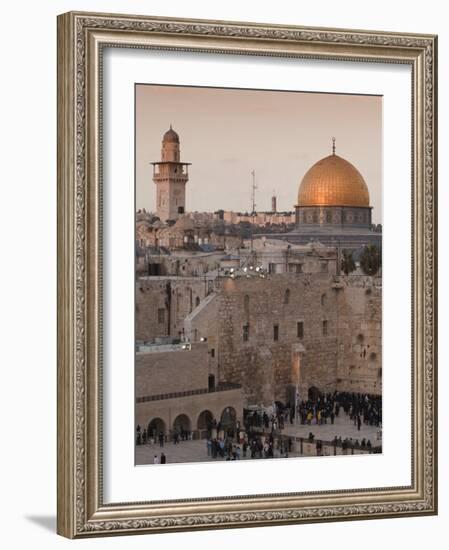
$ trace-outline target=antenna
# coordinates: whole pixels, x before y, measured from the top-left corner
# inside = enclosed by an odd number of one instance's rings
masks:
[[[251,188],[251,213],[254,214],[256,213],[255,192],[257,188],[257,185],[255,175],[255,170],[252,170],[251,175],[252,175]]]

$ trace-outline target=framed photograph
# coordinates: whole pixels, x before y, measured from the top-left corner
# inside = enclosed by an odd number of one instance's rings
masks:
[[[58,534],[72,538],[95,536],[437,514],[436,273],[436,36],[73,12],[58,17]]]

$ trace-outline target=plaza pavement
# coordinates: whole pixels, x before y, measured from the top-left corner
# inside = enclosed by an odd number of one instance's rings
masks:
[[[373,446],[377,446],[381,444],[378,438],[379,427],[366,425],[362,423],[360,431],[343,411],[341,411],[339,417],[335,418],[333,426],[328,418],[327,424],[318,425],[314,424],[308,425],[286,423],[282,434],[292,437],[302,437],[307,438],[310,431],[314,434],[316,439],[320,439],[324,441],[331,441],[336,437],[358,439],[360,443],[362,439],[370,440]]]
[[[380,445],[380,441],[377,439],[379,428],[362,424],[360,432],[343,411],[332,426],[329,419],[327,424],[315,425],[286,424],[281,435],[292,437],[300,437],[307,438],[311,431],[315,436],[315,440],[332,441],[336,436],[360,441],[364,438],[371,441],[373,447]],[[154,455],[160,456],[162,451],[166,455],[167,463],[181,463],[215,461],[226,460],[221,458],[213,459],[207,455],[206,439],[202,440],[195,440],[181,441],[175,445],[171,442],[166,442],[163,448],[159,447],[159,443],[136,446],[136,465],[153,464]],[[289,457],[300,457],[300,452],[289,453]],[[246,460],[251,458],[248,450]],[[240,459],[246,459],[242,455]]]

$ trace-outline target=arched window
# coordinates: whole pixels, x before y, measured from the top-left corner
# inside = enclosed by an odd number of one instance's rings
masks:
[[[290,289],[286,289],[284,295],[284,304],[289,304],[290,298]]]
[[[198,307],[200,303],[200,298],[197,296],[195,300],[195,307]]]
[[[321,306],[325,306],[326,304],[326,300],[327,298],[325,293],[321,295]]]

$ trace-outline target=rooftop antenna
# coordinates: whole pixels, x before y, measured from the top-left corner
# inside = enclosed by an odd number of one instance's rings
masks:
[[[256,212],[255,193],[257,186],[255,175],[255,170],[252,170],[251,175],[252,175],[251,192],[251,213],[253,214],[257,213]]]
[[[335,144],[336,142],[336,138],[334,137],[332,137],[332,154],[335,155],[336,146]]]

